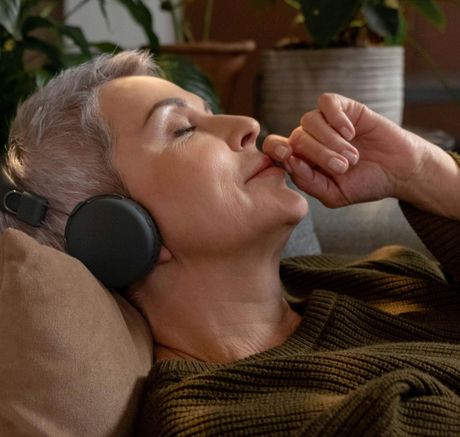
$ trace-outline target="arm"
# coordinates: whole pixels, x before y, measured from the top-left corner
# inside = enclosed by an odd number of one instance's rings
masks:
[[[450,155],[437,146],[430,145],[427,149],[428,156],[424,161],[422,168],[416,173],[412,179],[402,186],[395,196],[400,199],[412,204],[420,209],[449,219],[460,220],[460,169],[455,159]],[[460,232],[460,223],[458,228]]]
[[[409,203],[404,202],[400,202],[401,209],[412,227],[416,232],[427,247],[443,267],[443,271],[447,274],[447,279],[451,282],[458,284],[460,283],[460,221],[429,213],[420,209]],[[460,164],[460,156],[453,154],[453,158]]]
[[[298,187],[321,201],[328,207],[336,207],[388,197],[394,197],[412,204],[423,210],[454,219],[460,219],[460,171],[455,161],[438,147],[405,130],[356,101],[334,94],[323,94],[318,101],[318,109],[307,113],[301,118],[301,124],[288,138],[272,135],[266,138],[263,150],[274,159],[283,162]],[[284,157],[279,154],[280,147],[285,147]]]

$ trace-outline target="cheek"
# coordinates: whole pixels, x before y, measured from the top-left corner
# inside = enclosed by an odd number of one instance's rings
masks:
[[[149,207],[154,213],[155,218],[164,233],[164,239],[173,232],[190,235],[194,232],[206,232],[231,216],[241,209],[238,205],[240,203],[238,186],[239,170],[236,165],[225,153],[214,153],[197,155],[176,157],[163,161],[161,166],[156,171],[156,178],[153,176],[151,200],[156,204],[150,203]]]

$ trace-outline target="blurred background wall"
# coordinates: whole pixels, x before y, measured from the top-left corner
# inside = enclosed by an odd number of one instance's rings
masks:
[[[92,41],[99,41],[106,40],[115,41],[125,48],[136,48],[145,44],[145,38],[140,27],[133,22],[125,8],[113,1],[106,1],[106,9],[109,23],[108,27],[97,1],[90,1],[72,14],[68,20],[68,24],[72,24],[80,26],[88,39]],[[170,15],[160,10],[160,0],[144,0],[144,2],[151,11],[154,18],[154,28],[160,38],[161,43],[165,44],[174,42],[174,36],[172,22]],[[82,1],[80,0],[64,0],[64,14],[68,14],[77,5]]]
[[[410,34],[417,44],[425,50],[431,61],[427,60],[411,43],[406,44],[405,103],[404,124],[430,129],[442,129],[460,140],[460,6],[446,3],[443,7],[447,18],[447,26],[444,32],[439,32],[417,13],[410,15]],[[229,1],[215,0],[210,39],[230,42],[247,39],[256,40],[257,50],[251,55],[238,81],[235,95],[229,112],[257,116],[256,93],[259,69],[260,53],[271,48],[282,38],[289,36],[296,36],[302,39],[307,36],[302,25],[293,26],[294,11],[279,2],[274,7],[264,10],[254,8],[248,0],[235,0]],[[96,2],[90,2],[71,17],[69,21],[82,27],[90,40],[101,40],[108,39],[119,42],[121,46],[128,48],[139,47],[144,41],[138,26],[134,25],[124,9],[114,2],[107,2],[107,8],[110,24],[109,30]],[[155,28],[162,44],[174,43],[173,29],[170,16],[159,9],[160,0],[144,0],[154,14]],[[190,21],[192,32],[199,38],[202,25],[204,0],[196,0],[186,9],[186,16]],[[431,67],[430,61],[434,64],[451,89],[449,94]],[[69,12],[79,0],[64,0],[64,10]],[[457,94],[457,99],[453,98],[451,94]]]
[[[406,74],[405,78],[406,90],[404,124],[432,129],[443,129],[460,140],[460,6],[446,3],[443,7],[447,18],[447,27],[443,33],[439,32],[418,14],[410,14],[410,32],[413,38],[427,53],[457,95],[456,101],[450,96],[432,70],[429,64],[411,44],[406,44]],[[256,41],[258,49],[250,58],[238,84],[236,97],[231,112],[251,115],[255,114],[254,94],[257,78],[260,52],[272,48],[278,40],[289,35],[305,38],[306,34],[302,25],[293,26],[294,12],[279,2],[275,7],[265,10],[258,10],[251,6],[247,0],[233,0],[229,2],[215,0],[220,5],[214,9],[212,39],[227,41],[250,38]],[[203,0],[197,0],[186,10],[194,30],[199,34],[203,4]],[[232,19],[236,10],[238,14],[238,19]]]

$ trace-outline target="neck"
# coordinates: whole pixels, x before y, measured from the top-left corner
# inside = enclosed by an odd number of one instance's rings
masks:
[[[150,324],[155,341],[155,353],[157,359],[180,358],[212,362],[230,362],[268,349],[284,342],[292,333],[300,321],[300,316],[291,309],[283,297],[282,287],[279,276],[279,257],[269,257],[262,261],[254,262],[255,257],[239,257],[235,259],[195,259],[191,262],[172,261],[157,267],[138,289],[139,303]]]

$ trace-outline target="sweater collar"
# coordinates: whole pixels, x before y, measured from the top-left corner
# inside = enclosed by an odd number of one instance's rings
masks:
[[[299,349],[306,352],[315,350],[322,333],[334,309],[337,299],[336,293],[320,290],[312,292],[306,299],[305,310],[302,319],[300,323],[292,335],[282,344],[269,349],[249,356],[239,360],[228,363],[221,364],[190,360],[172,359],[159,360],[154,363],[152,371],[157,377],[161,374],[170,372],[179,373],[182,377],[192,374],[223,368],[240,364],[249,364],[254,361],[260,361],[266,359],[273,359],[291,356],[299,353]]]

